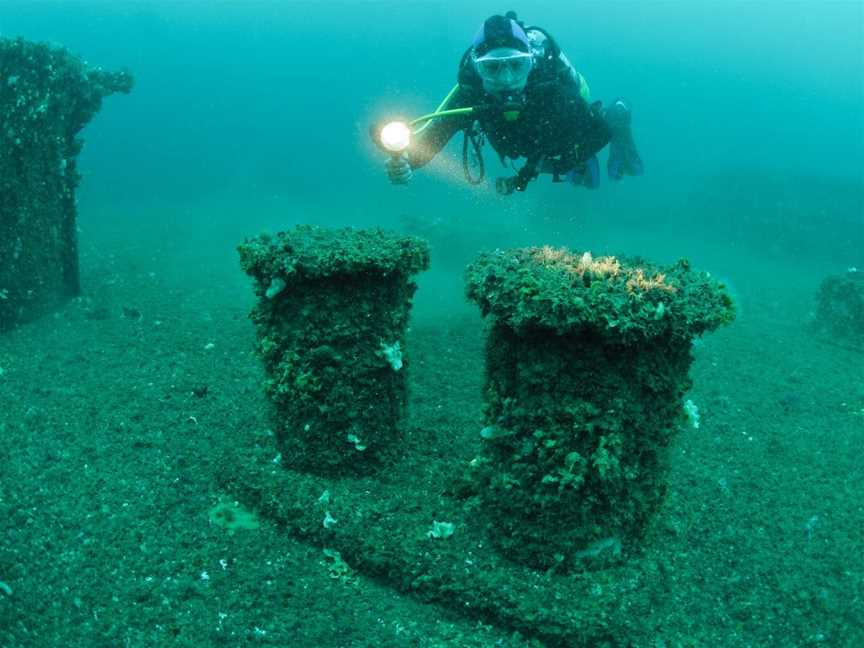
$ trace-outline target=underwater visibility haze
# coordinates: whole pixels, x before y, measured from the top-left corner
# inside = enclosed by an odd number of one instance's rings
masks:
[[[0,14],[0,647],[275,646],[332,648],[610,646],[864,646],[864,7],[857,1],[543,1],[507,6],[484,1],[6,1]],[[383,125],[398,125],[395,151],[381,143]]]

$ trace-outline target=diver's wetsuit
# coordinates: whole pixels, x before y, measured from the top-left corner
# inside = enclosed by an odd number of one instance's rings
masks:
[[[543,49],[534,50],[536,64],[530,75],[517,108],[518,118],[508,121],[504,112],[514,109],[514,105],[504,103],[486,93],[482,87],[482,82],[471,64],[469,52],[464,56],[459,71],[459,87],[445,109],[475,107],[473,114],[438,119],[417,136],[408,153],[408,160],[413,168],[424,166],[441,150],[456,132],[471,127],[476,120],[498,154],[503,158],[527,158],[526,166],[534,165],[557,175],[580,167],[608,144],[612,135],[598,104],[588,104],[586,83],[554,45],[550,47],[544,33],[538,37],[548,45]],[[529,30],[533,46],[537,32]]]

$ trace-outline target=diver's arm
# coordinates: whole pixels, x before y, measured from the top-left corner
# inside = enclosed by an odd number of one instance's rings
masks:
[[[474,118],[470,114],[437,118],[418,134],[413,139],[409,148],[406,152],[406,157],[412,168],[422,167],[432,160],[446,145],[457,132],[469,126]],[[461,86],[446,105],[447,110],[472,106],[472,92]]]
[[[559,78],[562,77],[575,85],[582,99],[586,102],[590,104],[590,88],[587,81],[583,75],[577,71],[563,51],[560,51],[556,64],[558,67]]]
[[[586,79],[575,67],[560,47],[552,41],[548,33],[535,27],[529,28],[527,33],[536,57],[540,59],[547,60],[554,58],[551,63],[554,67],[557,78],[561,81],[574,84],[580,95],[586,102],[590,103],[590,89]]]

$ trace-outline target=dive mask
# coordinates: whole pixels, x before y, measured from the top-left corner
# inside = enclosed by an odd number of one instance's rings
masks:
[[[473,58],[475,69],[483,82],[485,90],[492,92],[521,90],[527,82],[528,77],[533,67],[533,58],[532,54],[509,48],[497,48],[480,57]]]

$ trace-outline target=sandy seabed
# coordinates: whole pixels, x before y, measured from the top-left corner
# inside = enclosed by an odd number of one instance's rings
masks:
[[[0,336],[0,582],[0,647],[229,646],[247,645],[316,647],[537,646],[545,644],[487,621],[421,601],[359,574],[336,573],[322,549],[296,542],[265,518],[258,529],[230,531],[212,523],[208,511],[224,496],[218,485],[219,460],[236,444],[269,439],[261,369],[253,353],[254,330],[247,318],[252,293],[228,246],[214,257],[190,258],[181,247],[91,243],[82,235],[83,295],[54,314]],[[691,399],[700,411],[700,428],[683,430],[677,439],[668,502],[659,516],[642,560],[646,571],[634,595],[650,613],[636,621],[640,646],[864,646],[864,382],[861,353],[810,336],[805,323],[814,284],[779,283],[765,272],[753,272],[742,296],[738,321],[695,345]],[[412,361],[410,425],[460,437],[478,434],[481,417],[483,323],[470,307],[440,309],[421,303],[407,338]],[[739,254],[737,267],[751,263]]]

